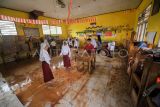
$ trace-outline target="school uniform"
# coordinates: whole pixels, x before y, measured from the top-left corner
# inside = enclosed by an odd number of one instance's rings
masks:
[[[71,58],[71,53],[70,49],[68,45],[66,45],[64,46],[63,44],[60,55],[63,55],[63,59],[64,67],[69,68],[67,67],[71,67],[70,56]]]
[[[89,44],[85,45],[84,49],[86,50],[89,55],[91,55],[91,54],[94,50],[94,46],[92,44]]]
[[[74,47],[78,49],[79,47],[79,41],[80,40],[76,39],[74,41]]]
[[[51,47],[52,55],[56,55],[56,42],[54,41],[51,42]]]
[[[42,68],[43,72],[44,82],[47,82],[53,79],[54,79],[54,77],[50,68],[50,61],[51,59],[47,51],[48,50],[43,49],[45,48],[47,44],[46,43],[42,43],[41,46],[40,54],[39,59],[42,63]]]
[[[97,43],[95,39],[93,37],[91,40],[91,43],[94,47],[95,50],[97,47]]]
[[[68,42],[67,40],[69,46],[70,46],[71,49],[73,45],[72,40],[73,39],[68,38]]]

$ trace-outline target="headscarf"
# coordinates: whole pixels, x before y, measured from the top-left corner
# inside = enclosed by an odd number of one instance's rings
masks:
[[[46,38],[44,41],[44,42],[47,46],[48,45],[49,48],[50,46],[48,42]]]
[[[42,44],[41,42],[41,46],[39,60],[42,61],[46,61],[49,65],[50,63],[50,61],[51,59],[47,51],[46,49],[45,51],[45,46],[46,48],[47,44],[43,42]]]
[[[40,47],[40,52],[45,48],[47,44],[45,42],[41,43],[41,47],[40,45],[41,49]]]
[[[63,41],[63,43],[60,55],[69,55],[69,58],[71,56],[71,52],[69,47],[67,41]],[[66,44],[66,45],[65,46],[65,44]]]
[[[63,41],[63,46],[65,46],[65,44],[68,45],[67,41]]]
[[[43,42],[42,44],[41,42],[40,51],[40,57],[39,55],[40,59],[41,59],[43,51],[45,50],[46,45],[47,44]]]

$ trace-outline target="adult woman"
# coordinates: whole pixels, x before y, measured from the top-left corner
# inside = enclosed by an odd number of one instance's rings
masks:
[[[51,59],[49,55],[47,50],[48,50],[49,47],[48,46],[45,42],[41,44],[40,55],[39,59],[42,63],[43,74],[44,78],[44,82],[47,82],[53,79],[54,79],[52,72],[50,68],[50,61]]]

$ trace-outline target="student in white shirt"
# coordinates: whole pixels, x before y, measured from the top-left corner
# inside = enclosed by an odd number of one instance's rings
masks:
[[[49,43],[47,39],[45,39],[44,42],[45,43],[49,46],[47,47],[50,47]]]
[[[71,58],[71,53],[70,48],[67,43],[68,42],[64,41],[63,44],[60,55],[63,55],[63,59],[64,67],[68,68],[71,67],[70,56]]]
[[[69,37],[67,41],[69,46],[71,49],[73,45],[71,37],[70,39]]]
[[[48,51],[49,46],[48,48],[48,43],[47,45],[44,41],[42,44],[41,42],[41,46],[39,59],[42,63],[43,74],[44,78],[44,82],[47,82],[52,80],[53,78],[54,80],[54,77],[51,70],[50,65],[50,61],[51,59],[49,55],[47,49]]]
[[[91,38],[91,43],[94,47],[95,50],[97,47],[97,43],[95,39],[93,38]]]
[[[79,42],[78,38],[75,38],[74,41],[74,48],[78,49],[79,47]]]
[[[50,45],[51,47],[52,55],[56,55],[56,41],[52,39],[52,41]]]

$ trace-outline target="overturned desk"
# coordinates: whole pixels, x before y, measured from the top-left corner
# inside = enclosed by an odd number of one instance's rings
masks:
[[[86,62],[88,67],[86,68],[88,68],[87,71],[91,74],[94,69],[95,69],[96,55],[95,54],[90,56],[88,55],[83,56],[76,54],[75,56],[75,60],[77,63],[77,69],[79,69],[80,65],[79,67],[78,62],[82,62],[83,69],[83,71],[86,65],[85,64]]]

